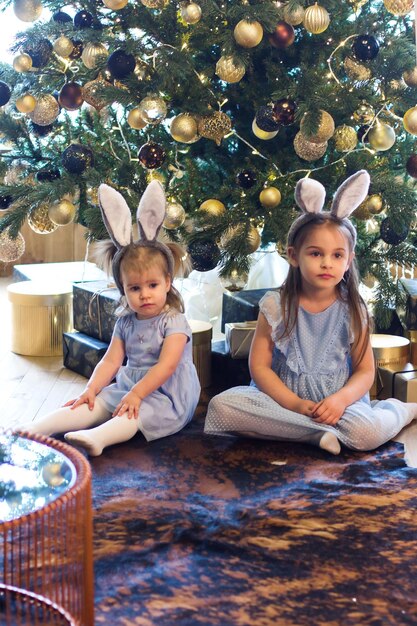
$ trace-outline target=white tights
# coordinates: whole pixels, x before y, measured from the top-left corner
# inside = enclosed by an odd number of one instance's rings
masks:
[[[107,409],[100,398],[96,398],[94,408],[90,411],[87,404],[80,405],[74,409],[70,407],[62,407],[46,415],[40,419],[22,426],[22,430],[35,434],[51,435],[65,433],[65,439],[70,443],[84,448],[90,456],[99,456],[105,447],[126,441],[132,438],[139,430],[139,419],[128,419],[127,414],[111,418],[112,413]]]

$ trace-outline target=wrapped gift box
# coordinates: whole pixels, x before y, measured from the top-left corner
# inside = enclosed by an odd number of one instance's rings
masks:
[[[405,299],[405,306],[399,309],[399,316],[404,327],[409,330],[417,330],[417,279],[406,279],[402,278],[398,282],[399,287]]]
[[[65,367],[87,378],[90,377],[95,367],[107,350],[108,344],[97,339],[78,332],[70,332],[68,333],[63,333],[63,362]]]
[[[215,389],[221,391],[236,386],[249,384],[251,379],[249,371],[248,359],[233,359],[229,353],[224,340],[212,342],[211,365],[212,363],[212,385]]]
[[[252,321],[257,319],[259,311],[259,302],[265,293],[272,289],[254,289],[252,290],[244,290],[237,292],[224,292],[222,304],[222,324],[221,329],[224,333],[226,323],[237,322]]]
[[[378,399],[384,399],[393,397],[404,402],[417,402],[417,369],[415,365],[408,363],[404,366],[386,368],[378,367],[378,375],[382,389],[378,395]]]
[[[225,338],[226,348],[233,359],[237,359],[248,358],[250,349],[256,326],[256,321],[248,321],[244,322],[225,323]]]
[[[73,289],[73,314],[74,328],[79,331],[85,334],[105,342],[109,343],[111,339],[113,330],[116,320],[115,312],[119,305],[120,294],[117,288],[105,281],[97,281],[78,284],[74,284]]]

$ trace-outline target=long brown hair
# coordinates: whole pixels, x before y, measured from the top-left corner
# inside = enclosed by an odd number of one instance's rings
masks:
[[[372,323],[365,303],[359,292],[359,274],[354,257],[343,279],[337,286],[337,297],[342,301],[347,303],[350,315],[350,323],[354,339],[352,349],[360,348],[359,355],[359,362],[364,358],[370,336]],[[284,330],[280,338],[288,336],[292,331],[297,321],[299,302],[302,289],[302,280],[300,268],[290,265],[287,277],[280,290],[281,300],[282,318],[284,322]],[[332,225],[340,231],[347,239],[349,246],[349,252],[354,252],[354,241],[351,233],[341,219],[329,213],[320,212],[298,230],[291,245],[298,251],[311,231],[315,228],[328,224]],[[359,344],[363,336],[362,345]]]
[[[124,248],[119,264],[120,274],[122,274],[122,270],[140,273],[152,267],[158,267],[162,272],[165,277],[170,279],[171,285],[169,292],[167,294],[167,304],[178,311],[184,314],[184,303],[181,295],[173,284],[174,277],[186,276],[189,270],[189,261],[188,256],[182,247],[178,244],[171,242],[165,244],[170,250],[174,259],[174,276],[170,275],[166,256],[159,248],[148,246],[144,246],[137,242],[132,242]],[[105,240],[96,243],[93,256],[97,263],[110,276],[113,268],[112,262],[117,249],[111,240]],[[118,280],[121,282],[121,275]]]

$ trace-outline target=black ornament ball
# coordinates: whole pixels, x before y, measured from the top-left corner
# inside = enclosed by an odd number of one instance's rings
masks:
[[[73,40],[73,43],[74,47],[72,51],[69,56],[70,59],[76,59],[81,58],[81,57],[83,50],[83,42],[78,40]]]
[[[287,126],[293,124],[295,120],[295,115],[297,107],[296,103],[291,99],[287,98],[283,98],[274,102],[273,108],[274,118],[279,125]]]
[[[371,35],[363,34],[357,36],[354,40],[352,46],[352,50],[354,55],[357,60],[363,61],[367,61],[375,59],[379,51],[379,44],[377,39]]]
[[[47,38],[43,38],[32,44],[23,50],[26,53],[31,57],[32,61],[32,67],[36,68],[40,68],[45,67],[48,63],[51,56],[53,49],[53,45]]]
[[[140,162],[145,168],[150,169],[155,169],[160,167],[164,161],[166,157],[166,153],[162,146],[153,142],[149,142],[142,145],[139,151],[138,156]]]
[[[248,189],[255,185],[257,181],[255,174],[250,170],[243,170],[237,174],[236,178],[236,182],[241,188]]]
[[[91,28],[93,24],[94,19],[92,14],[85,10],[79,10],[75,15],[73,20],[75,28],[82,29]]]
[[[11,204],[13,200],[12,196],[8,195],[3,195],[5,196],[0,195],[0,211],[3,211],[8,209]]]
[[[58,11],[54,13],[52,17],[53,21],[61,23],[65,23],[72,22],[72,19],[70,15],[65,12],[61,11]]]
[[[411,154],[406,163],[406,170],[408,174],[412,177],[417,179],[417,154]]]
[[[44,137],[48,135],[56,126],[54,124],[44,125],[46,126],[39,125],[33,122],[30,122],[29,127],[30,131],[34,134],[39,137]]]
[[[393,245],[397,245],[402,242],[407,238],[409,232],[407,227],[405,225],[401,228],[401,232],[396,232],[399,230],[394,230],[393,226],[389,218],[385,218],[380,225],[380,236],[383,241],[388,244]]]
[[[51,182],[60,178],[61,176],[60,172],[59,170],[55,168],[56,169],[49,169],[51,170],[44,169],[37,172],[35,177],[38,182]]]
[[[67,110],[72,111],[79,109],[84,102],[82,86],[75,82],[69,82],[64,85],[59,93],[58,102],[61,106]]]
[[[124,50],[118,49],[110,55],[107,62],[107,66],[113,78],[120,79],[124,78],[130,74],[134,71],[136,65],[136,61],[135,57],[131,54],[127,54]]]
[[[188,252],[191,259],[193,269],[197,271],[204,272],[214,269],[217,265],[220,259],[220,251],[217,245],[211,240],[207,239],[205,240],[198,240],[190,243],[188,247]]]
[[[369,143],[369,132],[370,126],[368,125],[364,125],[360,126],[357,132],[357,136],[359,141],[363,143]],[[366,135],[364,134],[367,133]]]
[[[73,174],[82,174],[86,169],[94,164],[94,155],[92,150],[88,147],[81,144],[75,143],[72,144],[63,151],[61,158],[62,164],[67,171]]]
[[[262,106],[257,110],[255,119],[258,127],[262,130],[266,132],[273,132],[279,129],[280,124],[275,120],[273,108],[270,106]]]
[[[6,105],[11,96],[11,90],[9,86],[4,82],[0,80],[0,106]]]

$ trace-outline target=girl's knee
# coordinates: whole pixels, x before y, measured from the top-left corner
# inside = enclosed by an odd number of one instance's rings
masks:
[[[362,451],[366,451],[373,450],[380,446],[383,442],[374,428],[371,428],[369,424],[364,424],[359,422],[359,423],[349,425],[349,431],[344,433],[345,435],[346,445],[353,450]]]

